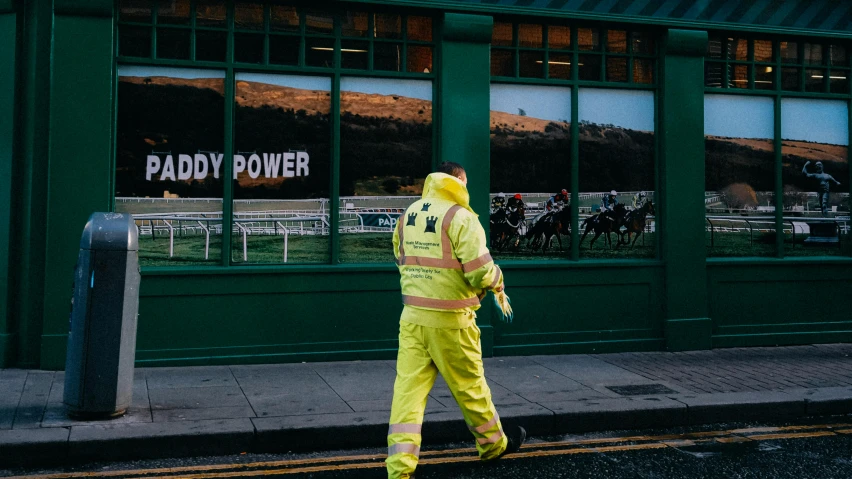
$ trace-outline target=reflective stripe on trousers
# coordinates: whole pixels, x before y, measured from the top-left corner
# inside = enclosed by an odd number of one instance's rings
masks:
[[[424,327],[403,321],[400,325],[398,360],[393,402],[388,433],[388,457],[386,461],[389,478],[408,478],[416,469],[421,441],[421,428],[428,395],[440,371],[462,411],[466,423],[476,439],[476,446],[482,460],[493,459],[505,450],[507,443],[486,382],[482,363],[479,328],[474,324],[464,329],[449,329]]]

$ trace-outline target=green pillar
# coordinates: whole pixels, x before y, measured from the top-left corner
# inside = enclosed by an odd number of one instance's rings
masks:
[[[113,28],[113,2],[105,0],[83,2],[67,0],[54,0],[54,46],[50,98],[50,122],[49,195],[46,212],[46,250],[43,304],[43,323],[40,367],[47,369],[63,369],[65,360],[71,287],[83,226],[93,211],[111,211],[113,191],[113,150],[112,146],[114,49]]]
[[[665,335],[667,349],[673,351],[707,349],[711,347],[712,324],[708,314],[708,307],[704,219],[705,215],[702,191],[705,187],[704,169],[705,159],[704,134],[704,60],[708,39],[707,31],[671,30],[667,32],[664,49],[661,109],[662,154],[660,160],[660,222],[661,252],[665,267],[666,288],[665,307]]]
[[[17,60],[17,17],[12,0],[1,0],[0,5],[0,368],[10,366],[14,355],[14,326],[10,318],[10,283],[9,257],[12,228],[11,227],[12,173],[15,131],[15,111]]]
[[[437,94],[439,149],[438,162],[451,161],[459,163],[466,169],[472,208],[480,215],[480,221],[487,232],[488,223],[490,180],[490,42],[492,34],[493,20],[490,16],[445,13],[444,17],[438,65],[438,83]],[[490,323],[494,312],[489,298],[478,313],[478,323],[482,332],[481,338],[484,356],[491,356],[493,349],[493,331]]]

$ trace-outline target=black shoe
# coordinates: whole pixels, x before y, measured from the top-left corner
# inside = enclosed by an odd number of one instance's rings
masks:
[[[508,442],[506,450],[496,458],[499,459],[506,455],[518,452],[526,439],[526,430],[520,426],[514,426],[508,435]]]

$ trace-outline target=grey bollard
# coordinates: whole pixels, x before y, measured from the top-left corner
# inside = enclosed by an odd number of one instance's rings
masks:
[[[64,391],[64,401],[69,417],[90,419],[122,416],[130,406],[132,397],[140,276],[138,261],[138,230],[131,215],[115,213],[93,213],[83,231],[75,274],[67,349]]]

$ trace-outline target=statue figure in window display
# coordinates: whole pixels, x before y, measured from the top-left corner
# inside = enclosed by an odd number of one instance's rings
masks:
[[[841,183],[832,176],[824,172],[824,168],[822,162],[818,161],[815,164],[816,173],[811,173],[807,171],[810,161],[808,161],[804,164],[802,172],[809,178],[813,178],[819,182],[819,186],[818,191],[820,208],[823,216],[827,215],[829,205],[830,181],[834,182],[838,187]]]

